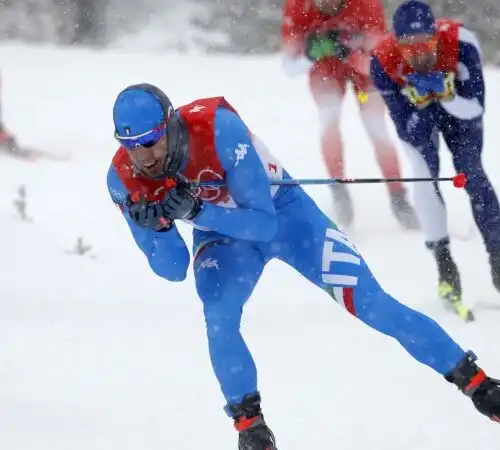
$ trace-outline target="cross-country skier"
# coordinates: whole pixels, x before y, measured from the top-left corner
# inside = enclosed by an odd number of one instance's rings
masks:
[[[11,153],[15,153],[19,147],[17,142],[15,138],[6,128],[2,121],[0,124],[0,151]]]
[[[369,67],[371,49],[386,31],[383,5],[379,0],[287,0],[284,5],[282,27],[282,41],[285,71],[291,76],[308,72],[311,92],[318,109],[321,131],[321,141],[323,157],[330,177],[344,177],[344,153],[340,126],[342,103],[347,89],[350,84],[357,95],[362,122],[375,151],[376,159],[384,176],[390,178],[400,178],[400,170],[396,148],[389,135],[385,117],[385,104],[371,82]],[[398,222],[406,229],[415,229],[419,226],[414,212],[407,200],[405,189],[401,183],[388,183],[391,209]],[[346,184],[332,184],[335,212],[335,218],[343,227],[351,225],[354,218],[352,201]]]
[[[300,186],[273,186],[269,180],[291,179],[290,175],[248,128],[233,107],[222,97],[200,99],[175,110],[167,96],[157,87],[147,84],[131,85],[119,93],[113,108],[115,136],[121,145],[112,160],[107,179],[110,196],[120,208],[136,242],[156,274],[170,281],[184,281],[190,261],[190,253],[176,226],[179,220],[193,225],[193,267],[198,295],[203,303],[210,357],[226,403],[225,409],[239,433],[239,449],[244,450],[272,450],[276,448],[275,439],[262,414],[255,362],[240,332],[242,311],[267,263],[276,258],[288,263],[311,282],[321,288],[350,313],[371,327],[397,340],[415,360],[430,367],[469,396],[478,410],[493,420],[500,419],[500,385],[476,365],[474,355],[466,352],[433,320],[399,302],[381,288],[365,261],[351,241],[318,207]],[[224,181],[225,187],[199,187],[198,181]]]
[[[33,160],[42,157],[55,160],[61,159],[62,160],[66,158],[62,156],[58,157],[43,150],[30,147],[19,143],[16,137],[8,128],[5,124],[5,121],[3,115],[3,81],[0,75],[0,154],[7,154],[13,157]]]
[[[443,137],[452,156],[456,170],[465,174],[468,181],[465,187],[470,200],[474,219],[482,235],[489,258],[493,283],[500,291],[500,209],[498,199],[482,165],[481,158],[483,143],[483,118],[485,102],[485,89],[479,44],[474,34],[461,24],[451,20],[435,20],[432,10],[427,4],[416,0],[410,0],[401,4],[393,15],[393,32],[376,46],[370,69],[375,85],[382,94],[403,145],[412,165],[415,176],[437,176],[439,171],[439,132]],[[426,245],[433,253],[437,262],[439,278],[439,295],[451,303],[459,314],[466,319],[472,314],[461,302],[462,291],[459,272],[450,252],[445,205],[437,184],[415,184],[415,205],[419,220],[425,235]]]
[[[1,96],[2,90],[2,80],[0,75],[0,152],[16,153],[19,148],[18,142],[14,136],[7,128],[4,123],[2,112],[2,94]]]

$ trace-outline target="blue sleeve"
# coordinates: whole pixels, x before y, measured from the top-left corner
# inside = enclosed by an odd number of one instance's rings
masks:
[[[466,68],[465,72],[469,75],[463,81],[459,80],[456,80],[456,90],[458,95],[468,99],[477,98],[482,107],[484,108],[485,88],[480,52],[477,46],[471,42],[459,41],[459,62]],[[460,73],[460,67],[458,69]]]
[[[201,211],[194,219],[195,224],[207,227],[222,234],[238,239],[253,241],[270,241],[275,235],[277,231],[277,219],[270,188],[270,181],[259,156],[250,138],[250,132],[238,115],[226,109],[221,108],[216,111],[214,124],[215,136],[215,146],[220,161],[225,172],[229,193],[236,204],[237,208],[226,208],[206,202]]]
[[[181,281],[185,279],[190,260],[189,252],[183,239],[174,225],[169,231],[159,232],[149,229],[142,228],[136,225],[129,216],[126,201],[128,193],[125,187],[119,178],[115,169],[112,165],[108,172],[107,181],[108,189],[111,197],[114,203],[119,206],[127,222],[136,243],[148,259],[151,269],[159,276],[165,278],[170,281]]]
[[[394,124],[399,137],[404,141],[416,146],[429,139],[431,132],[429,108],[419,110],[411,104],[405,96],[401,92],[400,86],[392,80],[385,72],[381,64],[375,55],[371,57],[371,75],[374,85],[382,96],[387,106],[391,118]],[[410,122],[413,126],[408,126]]]

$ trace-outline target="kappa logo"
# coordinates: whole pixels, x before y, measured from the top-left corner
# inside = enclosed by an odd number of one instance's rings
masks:
[[[188,113],[196,113],[202,111],[204,109],[206,109],[206,107],[202,105],[196,105],[188,111],[190,112]]]
[[[239,162],[244,160],[245,157],[248,153],[248,149],[251,145],[239,143],[237,148],[235,150],[236,160],[235,167],[238,166]]]
[[[153,195],[156,196],[160,194],[160,192],[164,191],[166,189],[165,186],[161,186],[154,190],[154,191]]]
[[[202,261],[198,267],[197,271],[199,271],[203,269],[207,269],[214,268],[218,270],[219,270],[219,268],[218,261],[209,257],[208,258]]]

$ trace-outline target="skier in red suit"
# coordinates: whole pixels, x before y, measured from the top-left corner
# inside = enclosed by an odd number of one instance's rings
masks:
[[[2,89],[3,87],[2,78],[0,74],[0,152],[14,153],[18,151],[19,146],[17,141],[14,135],[9,131],[5,125],[2,113],[3,112]]]
[[[344,160],[342,139],[339,127],[342,101],[349,83],[351,83],[359,101],[360,113],[366,131],[374,147],[377,161],[384,176],[390,178],[401,177],[396,149],[390,138],[385,119],[385,108],[383,100],[373,87],[370,75],[369,65],[371,50],[386,31],[383,7],[378,0],[285,0],[284,17],[281,29],[285,71],[292,76],[308,71],[310,87],[319,111],[323,155],[330,177],[344,177]],[[407,199],[405,191],[401,183],[388,183],[392,210],[399,223],[406,229],[418,229],[418,221]],[[344,226],[350,226],[353,220],[353,206],[346,184],[332,184],[337,221]]]

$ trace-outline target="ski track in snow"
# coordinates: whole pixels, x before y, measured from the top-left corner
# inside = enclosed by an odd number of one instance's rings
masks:
[[[147,450],[210,448],[235,449],[237,436],[222,409],[224,402],[210,367],[202,313],[190,272],[185,283],[173,284],[156,277],[135,245],[124,221],[108,197],[105,177],[115,148],[111,109],[116,94],[128,84],[146,81],[160,85],[177,105],[205,96],[224,95],[295,177],[326,177],[319,149],[318,122],[305,77],[290,80],[283,75],[277,57],[245,58],[129,54],[123,51],[60,50],[47,46],[1,45],[0,52],[4,89],[3,113],[7,124],[23,143],[71,155],[71,162],[24,162],[0,156],[0,209],[2,214],[0,290],[0,449],[5,450]],[[257,361],[264,412],[282,450],[327,449],[496,450],[500,428],[480,415],[463,395],[426,367],[415,362],[396,342],[372,330],[341,310],[331,299],[280,262],[270,262],[245,311],[243,331]],[[424,248],[421,233],[403,233],[391,215],[385,186],[352,186],[357,221],[351,235],[383,286],[401,301],[432,316],[465,348],[472,348],[490,375],[500,377],[499,337],[500,297],[491,285],[488,262],[477,230],[469,237],[472,221],[466,194],[444,184],[452,235],[469,239],[454,239],[452,248],[462,273],[466,302],[476,308],[477,321],[468,325],[446,311],[436,298],[434,261]],[[348,176],[381,176],[358,116],[353,96],[345,100],[343,124]],[[500,95],[500,73],[488,69],[485,164],[499,192],[496,102]],[[12,204],[22,183],[27,188],[27,211],[34,223],[20,222]],[[306,189],[327,212],[333,212],[328,188],[319,186]],[[94,258],[66,254],[80,236],[91,245]],[[444,147],[442,174],[454,174]],[[180,228],[190,245],[190,228]],[[404,155],[400,154],[405,174],[410,176]]]

